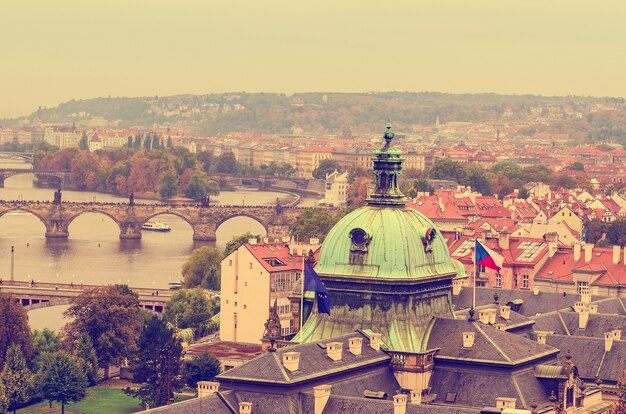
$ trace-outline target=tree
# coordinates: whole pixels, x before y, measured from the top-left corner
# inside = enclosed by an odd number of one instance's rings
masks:
[[[348,184],[350,185],[358,178],[362,177],[371,179],[373,175],[371,170],[365,168],[357,165],[353,165],[347,168],[348,174]]]
[[[321,180],[325,180],[327,174],[332,174],[335,170],[341,173],[345,171],[344,167],[336,161],[331,159],[324,159],[320,161],[320,162],[317,168],[313,170],[312,175],[315,178]]]
[[[585,222],[584,227],[585,242],[594,244],[598,242],[602,237],[602,235],[606,232],[607,224],[598,218]]]
[[[159,138],[157,134],[153,134],[152,139],[151,148],[154,149],[159,149],[160,147],[159,142]]]
[[[147,134],[144,139],[143,142],[143,146],[145,150],[149,150],[152,149],[152,140],[150,135],[148,134]]]
[[[22,351],[26,358],[30,358],[33,353],[33,346],[31,334],[26,311],[11,295],[0,294],[0,369],[4,367],[6,352],[12,344],[16,344]]]
[[[606,232],[606,237],[609,242],[613,245],[618,245],[622,247],[626,246],[626,220],[621,219],[611,222],[608,226]]]
[[[60,401],[62,408],[61,413],[64,414],[65,404],[72,400],[77,401],[83,397],[85,392],[87,381],[85,373],[81,371],[76,359],[69,354],[63,351],[59,351],[51,354],[50,363],[43,372],[41,386],[43,396],[50,401]]]
[[[211,171],[214,166],[215,162],[215,158],[212,153],[211,153],[207,151],[202,151],[197,154],[197,160],[201,163],[201,167],[203,171],[207,174],[210,174]]]
[[[518,189],[518,194],[517,198],[522,199],[527,199],[530,197],[530,193],[528,189],[526,187],[522,187]]]
[[[510,180],[519,179],[523,178],[523,172],[521,167],[517,164],[510,162],[506,161],[504,162],[500,162],[494,165],[491,170],[496,176],[504,176]]]
[[[319,238],[322,242],[328,232],[340,218],[340,216],[333,216],[329,210],[324,208],[312,208],[304,211],[304,212],[293,225],[291,228],[291,234],[296,236],[297,239],[302,240],[308,240],[311,238]]]
[[[60,342],[58,334],[55,331],[45,328],[41,331],[37,330],[33,331],[32,335],[34,347],[34,352],[31,367],[36,371],[41,364],[41,355],[58,351],[59,349]]]
[[[438,158],[435,162],[432,168],[429,173],[430,177],[434,179],[451,180],[456,182],[460,184],[465,181],[466,177],[466,172],[463,165],[461,163],[445,158]]]
[[[7,400],[5,391],[2,383],[0,380],[0,414],[4,414],[5,413],[8,406],[8,402]]]
[[[490,183],[487,174],[483,167],[477,164],[468,164],[465,168],[466,178],[461,184],[469,186],[475,191],[484,195],[492,195]]]
[[[167,148],[170,149],[173,147],[173,142],[171,136],[168,136],[167,139]]]
[[[194,250],[182,269],[182,273],[184,278],[184,284],[186,288],[192,288],[200,286],[208,289],[219,290],[220,286],[220,271],[221,261],[223,257],[221,252],[218,248],[211,246],[205,246]]]
[[[227,174],[236,174],[240,167],[239,163],[232,152],[225,152],[218,157],[216,164],[216,169],[218,173]]]
[[[178,389],[182,382],[180,374],[182,350],[181,342],[176,336],[173,328],[169,328],[165,321],[154,315],[145,322],[138,341],[139,351],[131,361],[130,370],[133,375],[133,382],[141,384],[137,390],[128,392],[132,395],[139,397],[143,404],[152,407],[157,407],[168,403],[173,397],[173,389]]]
[[[368,177],[359,177],[350,183],[346,193],[348,206],[353,208],[358,207],[365,205],[365,201],[368,195],[368,188],[372,183],[372,179]]]
[[[142,140],[143,138],[141,134],[137,134],[135,137],[133,146],[135,150],[136,149],[140,149],[141,148]]]
[[[213,303],[207,296],[202,288],[197,287],[193,289],[182,289],[175,293],[170,300],[166,308],[163,316],[165,320],[181,329],[191,328],[196,336],[202,332],[215,312],[215,307]]]
[[[161,180],[161,184],[159,188],[159,192],[161,197],[165,199],[169,198],[173,196],[177,193],[177,178],[174,172],[168,169],[163,175]]]
[[[132,135],[129,135],[127,139],[127,148],[133,148],[133,139]]]
[[[33,384],[33,378],[31,373],[27,366],[24,356],[17,344],[12,344],[7,351],[6,356],[6,363],[0,375],[0,380],[3,384],[5,396],[8,403],[8,409],[15,413],[18,407],[30,400],[31,391]]]
[[[583,163],[579,162],[574,162],[567,167],[568,170],[579,171],[585,171],[585,168]]]
[[[226,244],[223,255],[225,257],[229,255],[251,239],[259,239],[260,235],[253,235],[249,232],[238,236],[233,236],[233,238]]]
[[[82,362],[82,368],[86,375],[88,383],[91,386],[96,385],[98,378],[98,362],[97,355],[90,336],[83,332],[75,342],[74,352],[74,356]]]
[[[118,363],[124,358],[131,356],[136,349],[136,341],[142,322],[142,318],[139,306],[138,295],[124,285],[98,287],[84,291],[76,298],[73,304],[63,315],[74,319],[63,328],[70,342],[76,341],[82,333],[88,334],[94,345],[100,367],[104,368],[104,377],[108,380],[109,366],[114,363]]]
[[[87,151],[89,148],[88,139],[87,134],[85,130],[83,130],[81,138],[79,142],[79,148],[84,151]]]
[[[190,360],[185,360],[183,364],[183,378],[185,383],[190,387],[194,389],[197,388],[197,383],[200,381],[209,381],[219,374],[221,370],[220,361],[206,352],[204,352]]]
[[[208,194],[213,195],[218,195],[220,191],[218,183],[210,179],[202,172],[198,170],[195,170],[185,189],[186,196],[195,199],[199,199]]]

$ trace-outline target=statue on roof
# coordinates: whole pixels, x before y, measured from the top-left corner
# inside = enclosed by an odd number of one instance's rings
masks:
[[[281,329],[280,320],[278,314],[277,304],[277,300],[275,300],[273,306],[270,306],[269,311],[269,315],[267,320],[264,325],[264,330],[263,339],[269,340],[273,340],[281,336]]]

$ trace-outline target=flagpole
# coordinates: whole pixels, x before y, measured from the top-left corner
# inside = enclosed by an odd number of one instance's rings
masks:
[[[477,253],[477,247],[478,239],[476,239],[475,242],[473,257],[473,288],[472,305],[469,312],[469,321],[474,321],[475,308],[476,302],[476,289],[477,267],[476,261]]]
[[[305,273],[304,269],[305,265],[305,258],[306,257],[302,256],[302,267],[301,276],[302,280],[301,287],[300,311],[300,316],[299,314],[300,319],[299,326],[299,333],[302,329],[303,321],[303,314],[304,308],[303,310],[304,297],[305,281],[306,283],[305,277]]]

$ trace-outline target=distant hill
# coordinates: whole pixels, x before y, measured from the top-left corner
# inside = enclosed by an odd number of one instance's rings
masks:
[[[44,123],[73,124],[80,126],[121,128],[134,127],[150,128],[171,126],[185,128],[199,133],[212,134],[235,132],[260,133],[300,133],[341,134],[348,129],[356,133],[380,129],[388,117],[399,131],[414,125],[433,125],[438,115],[441,123],[453,121],[499,121],[506,112],[507,121],[523,120],[538,106],[567,106],[573,110],[584,110],[589,103],[600,99],[588,97],[571,97],[511,96],[492,94],[449,94],[429,92],[341,93],[302,93],[292,95],[242,92],[236,93],[201,95],[182,95],[162,97],[112,97],[69,101],[52,108],[44,108],[28,116],[10,120],[0,120],[0,125],[7,126],[23,125],[37,120],[39,116]]]

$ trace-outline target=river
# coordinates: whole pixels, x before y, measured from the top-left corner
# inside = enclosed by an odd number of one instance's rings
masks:
[[[202,243],[192,241],[192,228],[180,218],[170,215],[157,216],[159,221],[171,226],[172,231],[165,233],[144,231],[141,240],[119,240],[119,226],[109,217],[95,213],[82,214],[69,225],[69,239],[45,239],[45,226],[32,214],[21,212],[12,212],[0,217],[0,276],[6,280],[10,279],[10,248],[14,245],[15,279],[65,283],[106,284],[123,283],[135,287],[167,288],[169,282],[181,280],[181,267],[194,248],[200,247]],[[0,200],[52,200],[54,189],[34,187],[32,174],[22,174],[5,179],[5,188],[0,188]],[[284,203],[294,200],[294,195],[278,192],[246,189],[230,192],[223,191],[218,197],[211,197],[211,203],[238,205],[274,205],[277,197]],[[233,237],[248,231],[254,234],[266,234],[262,225],[251,218],[239,217],[225,222],[217,231],[217,244],[220,248]],[[89,202],[93,201],[114,202],[127,201],[127,199],[104,193],[68,191],[63,191],[63,201]],[[2,158],[0,162],[0,168],[29,168],[28,164],[18,160]],[[304,198],[299,205],[308,206],[314,205],[315,199]],[[138,199],[137,202],[152,202]]]

